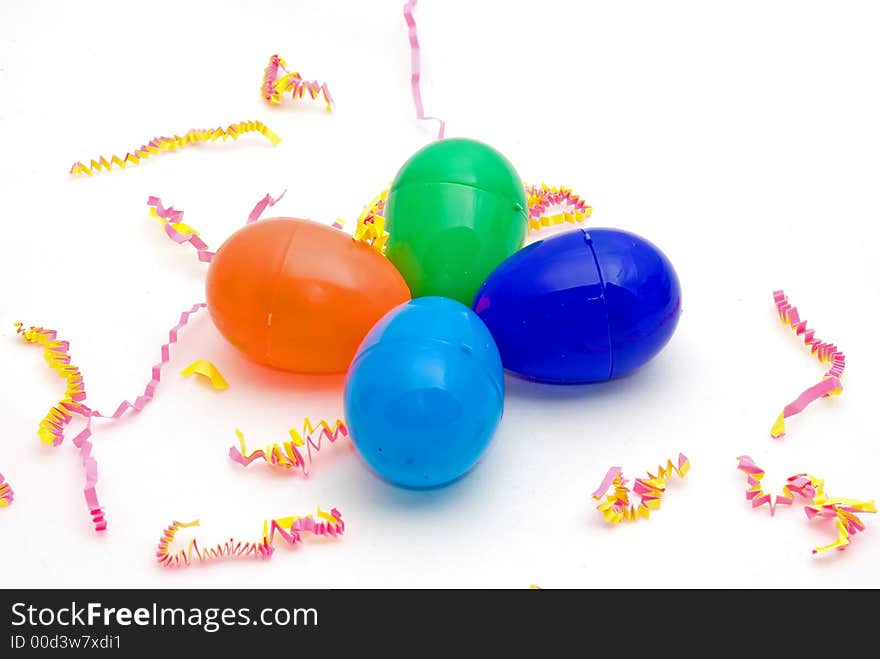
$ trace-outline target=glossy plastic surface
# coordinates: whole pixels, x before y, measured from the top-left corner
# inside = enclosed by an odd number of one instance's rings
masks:
[[[596,382],[628,374],[654,357],[670,339],[677,325],[681,307],[680,285],[674,268],[664,254],[650,242],[632,233],[613,229],[578,229],[532,244],[510,257],[491,274],[476,297],[474,307],[495,338],[505,368],[527,378],[544,382],[567,384]]]
[[[246,226],[230,237],[220,248],[211,264],[207,279],[207,304],[214,322],[223,336],[255,362],[281,369],[303,373],[338,373],[347,370],[359,344],[370,329],[387,311],[410,297],[407,286],[393,265],[370,247],[352,240],[351,236],[328,226],[293,218],[266,219]]]
[[[414,297],[437,295],[452,298],[470,306],[479,287],[492,270],[521,246],[527,230],[526,198],[521,180],[511,164],[502,154],[482,143],[466,139],[444,139],[427,146],[411,157],[398,173],[389,191],[385,211],[389,234],[387,255],[404,277]]]
[[[604,291],[612,353],[612,377],[623,376],[635,370],[653,358],[670,340],[677,326],[681,310],[681,289],[677,275],[670,261],[653,243],[632,233],[610,229],[593,229],[585,232],[591,240],[593,253],[604,281]]]
[[[447,298],[423,297],[401,305],[390,312],[371,330],[359,348],[346,379],[344,402],[346,420],[354,445],[367,464],[381,476],[394,484],[412,488],[436,487],[454,481],[473,467],[487,447],[502,416],[504,391],[503,371],[499,354],[491,335],[481,320],[466,306]]]

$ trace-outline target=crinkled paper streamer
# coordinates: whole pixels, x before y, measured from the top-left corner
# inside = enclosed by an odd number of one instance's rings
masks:
[[[236,434],[239,441],[239,448],[232,446],[229,450],[229,457],[234,461],[246,467],[259,458],[273,466],[288,469],[298,469],[307,476],[313,461],[313,452],[318,453],[321,449],[321,440],[326,438],[331,444],[337,440],[348,436],[348,429],[343,421],[337,419],[332,428],[327,421],[321,419],[315,427],[307,417],[303,423],[302,434],[295,429],[289,429],[290,440],[284,442],[269,445],[265,450],[261,449],[248,453],[243,433],[236,428]],[[306,457],[302,454],[301,447],[305,447]]]
[[[245,224],[248,225],[259,220],[263,212],[269,207],[273,206],[285,196],[287,190],[285,190],[277,197],[273,198],[267,193],[254,207],[248,216]]]
[[[91,456],[92,445],[89,441],[92,417],[97,414],[83,403],[86,397],[84,381],[78,367],[72,364],[68,351],[70,342],[58,340],[56,331],[37,327],[23,328],[22,323],[16,323],[16,329],[26,342],[38,344],[44,348],[44,357],[50,367],[65,380],[66,386],[64,396],[47,414],[41,421],[38,428],[38,436],[44,444],[58,446],[63,442],[64,427],[71,421],[74,414],[86,417],[87,427],[74,438],[74,444],[79,450],[85,474],[84,496],[96,531],[106,531],[106,521],[97,495],[96,486],[98,477],[96,460]]]
[[[827,545],[813,548],[812,553],[817,554],[831,549],[844,550],[849,545],[851,536],[865,530],[865,526],[855,514],[859,512],[866,513],[876,513],[877,509],[873,501],[827,497],[821,490],[821,480],[820,487],[812,503],[805,506],[805,512],[808,519],[834,519],[838,535],[835,541]]]
[[[811,553],[816,554],[832,549],[843,550],[851,543],[850,538],[857,533],[865,530],[865,526],[855,513],[876,513],[877,509],[873,501],[833,497],[829,496],[824,490],[824,480],[806,473],[797,474],[789,477],[780,494],[775,499],[769,494],[763,491],[761,483],[765,473],[750,456],[739,456],[738,461],[738,468],[746,474],[748,482],[746,497],[750,501],[753,508],[767,503],[772,515],[777,505],[792,505],[795,493],[805,499],[805,512],[808,519],[834,519],[838,535],[835,541],[827,545],[814,548]]]
[[[812,354],[823,364],[830,363],[830,368],[819,382],[803,391],[796,399],[784,407],[771,428],[771,437],[780,438],[785,435],[785,420],[801,412],[809,405],[817,399],[841,393],[843,387],[840,378],[845,370],[845,355],[833,344],[824,342],[815,337],[815,332],[807,327],[807,321],[801,320],[797,308],[790,304],[783,290],[774,291],[774,301],[782,322],[790,326],[798,336],[803,336],[804,343],[809,346]]]
[[[403,11],[408,28],[409,39],[411,50],[411,90],[418,120],[430,120],[439,122],[438,139],[443,139],[445,131],[445,121],[439,118],[426,116],[421,96],[420,81],[421,72],[420,59],[420,46],[418,41],[417,28],[413,13],[418,0],[408,0],[404,6]]]
[[[13,502],[14,494],[12,487],[6,482],[2,473],[0,473],[0,508],[9,506]]]
[[[536,186],[523,183],[528,203],[528,231],[538,232],[543,228],[568,223],[582,222],[591,216],[593,209],[569,188],[545,185]],[[368,203],[357,220],[354,236],[355,240],[362,241],[384,255],[389,234],[386,228],[384,210],[389,190],[385,189]],[[341,223],[334,224],[341,228]]]
[[[276,54],[271,56],[269,63],[265,69],[261,88],[264,100],[272,105],[279,105],[282,101],[282,97],[290,91],[292,99],[302,99],[307,93],[314,101],[322,94],[326,104],[325,109],[328,113],[333,110],[334,102],[326,82],[310,81],[304,80],[299,72],[290,72],[284,59]]]
[[[188,243],[196,249],[199,260],[203,262],[211,262],[216,252],[208,250],[208,246],[199,236],[199,232],[183,222],[183,211],[177,210],[172,207],[165,208],[160,198],[151,195],[147,202],[150,216],[160,221],[167,236],[177,244]]]
[[[152,156],[195,144],[214,142],[222,139],[225,143],[227,139],[237,140],[241,135],[248,133],[260,133],[275,146],[282,140],[261,121],[243,121],[224,128],[220,127],[212,129],[191,129],[183,135],[165,136],[155,137],[146,144],[122,157],[113,154],[109,159],[100,155],[97,160],[92,159],[88,165],[78,161],[73,164],[70,170],[70,175],[92,175],[103,170],[111,171],[113,164],[123,169],[128,165],[136,165]]]
[[[198,303],[182,313],[178,322],[169,332],[168,341],[160,347],[160,360],[152,367],[151,376],[142,394],[135,397],[133,402],[126,399],[119,404],[113,414],[107,415],[85,405],[86,393],[82,373],[72,364],[68,351],[70,342],[58,340],[56,331],[39,327],[24,328],[21,323],[16,323],[17,331],[26,342],[41,345],[44,349],[44,356],[49,366],[66,381],[65,395],[47,414],[39,424],[38,435],[43,443],[59,446],[64,440],[64,428],[75,414],[86,418],[86,427],[73,438],[73,444],[79,451],[85,473],[84,494],[96,531],[103,531],[108,527],[97,495],[98,465],[92,454],[93,446],[90,441],[92,430],[92,421],[96,418],[116,420],[131,410],[140,411],[152,400],[159,383],[163,366],[170,361],[170,346],[177,342],[179,332],[188,322],[191,316],[206,307],[205,303]]]
[[[363,242],[384,255],[389,234],[385,227],[384,209],[387,198],[388,190],[386,189],[377,195],[365,208],[357,220],[354,236],[355,240]]]
[[[776,506],[780,505],[791,506],[794,500],[794,495],[799,494],[806,498],[812,498],[815,494],[815,487],[812,481],[804,475],[789,478],[781,493],[775,496],[764,491],[762,483],[765,473],[753,460],[750,456],[739,456],[737,468],[746,475],[748,484],[746,491],[746,499],[750,501],[753,509],[767,504],[771,516],[775,515]]]
[[[343,535],[345,527],[341,513],[335,507],[328,513],[318,508],[317,513],[318,520],[311,516],[299,517],[292,517],[264,520],[262,537],[256,540],[244,542],[231,538],[226,542],[201,549],[196,539],[192,539],[186,548],[172,554],[170,547],[179,529],[199,526],[199,521],[184,523],[175,521],[165,529],[159,541],[156,554],[159,564],[166,567],[175,567],[188,566],[197,561],[201,563],[223,558],[234,558],[267,559],[271,558],[275,550],[274,544],[277,534],[289,545],[293,546],[303,542],[303,533],[309,533],[315,536],[326,536],[335,537]]]
[[[571,189],[563,187],[549,186],[543,184],[536,186],[524,183],[528,206],[528,231],[539,231],[543,228],[568,223],[582,222],[592,215],[592,207],[588,205],[576,194],[572,193]]]
[[[690,468],[690,463],[684,454],[679,454],[677,464],[668,459],[666,466],[659,465],[656,476],[648,472],[647,478],[636,478],[631,491],[620,467],[611,467],[600,485],[592,495],[595,500],[603,501],[596,508],[602,513],[606,521],[616,524],[622,521],[633,522],[643,517],[648,520],[651,512],[660,509],[662,496],[666,489],[666,482],[675,473],[681,478],[685,477]],[[631,503],[630,492],[639,497],[639,504]]]
[[[33,326],[25,329],[22,323],[15,323],[16,330],[26,342],[41,345],[44,350],[44,358],[51,369],[55,371],[65,382],[65,393],[59,402],[53,406],[41,421],[38,428],[38,436],[44,444],[56,446],[62,443],[64,426],[70,422],[73,414],[89,417],[92,411],[82,403],[86,397],[85,386],[81,372],[71,361],[69,354],[69,342],[57,339],[57,331]]]
[[[181,371],[181,376],[199,375],[208,380],[215,390],[222,391],[228,389],[228,383],[219,370],[211,361],[202,359],[194,362]]]
[[[177,244],[188,243],[195,248],[200,262],[211,262],[215,256],[215,252],[208,250],[208,246],[199,236],[199,232],[183,221],[183,211],[177,210],[172,207],[165,208],[160,198],[151,195],[147,201],[150,216],[160,221],[167,236]],[[246,224],[250,224],[258,220],[267,208],[273,206],[285,196],[286,190],[277,197],[273,198],[268,194],[255,205],[246,220]]]

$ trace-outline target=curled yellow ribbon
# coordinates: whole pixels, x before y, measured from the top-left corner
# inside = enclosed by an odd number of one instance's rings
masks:
[[[690,468],[690,462],[686,456],[679,454],[677,465],[669,459],[665,466],[659,465],[656,476],[648,472],[647,478],[637,478],[631,491],[620,467],[611,467],[599,487],[592,495],[594,499],[602,501],[597,508],[608,522],[616,524],[622,521],[633,522],[641,518],[649,519],[651,512],[660,509],[662,495],[666,489],[666,481],[675,474],[684,479]],[[630,491],[641,498],[638,505],[630,503]],[[604,496],[611,487],[614,492]]]
[[[185,368],[181,373],[182,376],[199,375],[207,379],[211,384],[215,390],[224,390],[228,389],[228,383],[214,364],[208,360],[197,360]]]

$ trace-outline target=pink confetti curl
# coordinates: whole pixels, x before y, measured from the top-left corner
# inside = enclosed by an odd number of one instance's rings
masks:
[[[163,230],[176,244],[189,243],[196,249],[199,260],[203,262],[211,262],[216,253],[208,250],[208,246],[198,235],[195,231],[188,233],[181,232],[179,228],[183,221],[183,211],[177,210],[172,207],[165,209],[160,198],[151,195],[147,202],[151,215],[163,220]]]
[[[208,246],[199,236],[197,231],[183,222],[184,211],[174,209],[173,206],[165,208],[160,198],[151,195],[147,201],[152,216],[162,221],[164,233],[177,244],[190,243],[196,250],[200,262],[211,262],[216,253],[208,250]],[[274,198],[268,194],[256,204],[247,217],[245,224],[248,225],[259,220],[263,212],[269,207],[273,206],[285,196],[286,190]]]
[[[835,541],[827,545],[814,548],[812,554],[818,554],[831,549],[844,550],[848,547],[854,534],[864,531],[866,527],[855,513],[876,513],[877,509],[873,501],[828,496],[824,488],[824,480],[805,473],[797,474],[788,478],[782,494],[775,498],[763,491],[761,483],[765,473],[749,456],[739,456],[738,468],[747,475],[749,486],[746,492],[746,498],[751,501],[753,508],[768,504],[771,514],[774,514],[776,505],[792,505],[795,493],[806,500],[804,511],[808,519],[834,519],[838,535]]]
[[[412,94],[418,120],[433,120],[439,123],[437,139],[443,139],[445,132],[445,121],[439,118],[426,116],[421,96],[420,83],[421,70],[420,61],[420,46],[418,41],[417,28],[413,13],[418,0],[408,0],[404,6],[403,13],[408,27],[411,52],[411,84]]]
[[[0,508],[9,506],[13,502],[14,496],[14,492],[10,485],[6,482],[2,473],[0,473]]]
[[[286,70],[286,62],[279,55],[273,54],[265,70],[261,89],[264,100],[271,105],[280,105],[282,95],[291,92],[292,99],[302,99],[307,92],[312,100],[316,100],[322,94],[326,103],[325,110],[331,112],[335,104],[326,83],[304,80],[299,72]]]
[[[794,500],[794,495],[798,494],[804,498],[811,499],[815,496],[816,490],[812,481],[804,474],[789,477],[780,494],[775,496],[763,490],[762,481],[766,472],[758,466],[750,456],[738,456],[738,463],[737,468],[746,475],[748,484],[746,492],[746,499],[750,501],[754,509],[767,503],[771,516],[775,515],[775,508],[779,505],[791,506]]]
[[[843,386],[840,379],[845,369],[845,355],[833,344],[824,342],[815,337],[815,332],[807,327],[807,322],[801,320],[797,308],[790,304],[782,289],[773,292],[775,303],[780,319],[794,330],[797,336],[803,336],[805,345],[810,346],[811,354],[815,355],[820,363],[828,363],[832,365],[819,382],[803,391],[797,398],[786,406],[777,418],[771,430],[771,436],[778,439],[785,435],[785,419],[798,414],[817,399],[841,393]]]

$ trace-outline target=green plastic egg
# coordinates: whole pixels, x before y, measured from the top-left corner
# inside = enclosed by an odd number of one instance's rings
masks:
[[[501,153],[482,143],[470,139],[452,138],[438,141],[425,147],[412,156],[399,171],[389,190],[385,210],[388,233],[387,256],[398,269],[409,286],[413,297],[438,296],[453,298],[470,307],[480,286],[495,267],[520,248],[527,232],[527,202],[522,182],[512,165]]]

